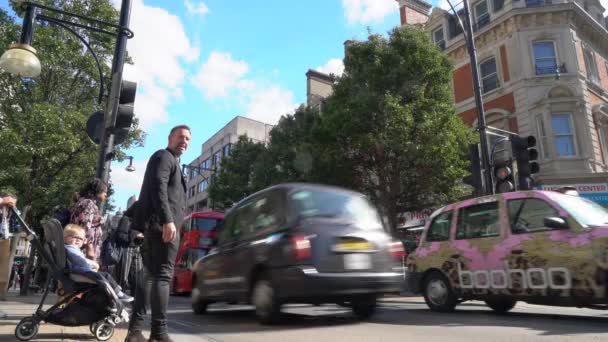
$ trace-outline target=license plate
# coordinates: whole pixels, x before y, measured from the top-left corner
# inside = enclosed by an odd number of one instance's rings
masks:
[[[344,254],[343,259],[344,257],[344,268],[348,270],[362,270],[371,268],[371,256],[368,254],[351,253],[353,254]]]
[[[371,244],[368,242],[363,241],[361,242],[346,242],[340,243],[336,245],[336,249],[340,251],[354,251],[371,250],[372,248]]]

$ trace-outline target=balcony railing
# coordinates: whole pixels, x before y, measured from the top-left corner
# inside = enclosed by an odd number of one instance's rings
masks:
[[[535,67],[536,71],[536,75],[545,75],[562,74],[567,73],[567,69],[564,63],[560,66],[555,65],[551,66],[537,66]]]

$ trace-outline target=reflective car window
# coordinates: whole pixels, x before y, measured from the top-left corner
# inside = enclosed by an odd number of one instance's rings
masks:
[[[459,210],[458,220],[456,234],[456,239],[471,239],[478,238],[495,237],[500,235],[499,211],[498,202],[491,202],[465,207]]]
[[[571,215],[577,221],[585,227],[591,227],[604,226],[608,225],[608,210],[600,205],[582,197],[557,193],[547,192],[547,195]]]
[[[450,234],[450,230],[452,219],[452,210],[441,214],[436,217],[431,224],[428,229],[426,237],[426,241],[442,241],[449,240]]]
[[[517,234],[520,233],[531,233],[549,230],[552,229],[544,226],[544,218],[558,216],[558,211],[544,201],[539,199],[528,198],[530,199],[519,199],[506,201],[509,215],[509,220],[512,232]]]
[[[355,195],[350,193],[339,192],[328,190],[299,190],[290,195],[295,207],[296,212],[299,216],[304,218],[311,217],[321,217],[343,219],[355,223],[363,229],[367,229],[371,230],[382,229],[382,223],[376,209],[362,196]]]

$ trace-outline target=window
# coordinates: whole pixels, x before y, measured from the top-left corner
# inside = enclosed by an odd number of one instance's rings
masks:
[[[449,38],[451,39],[462,33],[462,29],[458,23],[458,17],[452,14],[450,14],[448,18],[448,28]],[[462,15],[460,11],[459,12],[460,17]],[[463,22],[464,24],[464,19]]]
[[[552,207],[543,200],[530,198],[531,199],[523,199],[511,200],[507,202],[511,231],[516,234],[525,233],[532,233],[549,230],[551,230],[544,225],[544,218],[559,216],[557,210]]]
[[[460,209],[458,219],[456,234],[456,239],[468,239],[492,237],[496,237],[500,235],[500,227],[498,202],[490,202],[471,206]]]
[[[220,150],[215,153],[212,158],[212,166],[219,166],[222,156],[222,151]]]
[[[500,11],[503,7],[504,5],[504,0],[493,0],[493,11],[496,12]]]
[[[433,40],[436,45],[442,50],[445,49],[445,42],[444,35],[443,26],[442,26],[437,29],[438,30],[433,31]]]
[[[222,245],[232,240],[236,236],[238,235],[237,222],[237,215],[239,214],[238,210],[232,210],[226,217],[223,225],[220,226],[218,233],[218,245]]]
[[[254,204],[255,212],[252,226],[250,228],[252,233],[256,234],[260,232],[268,232],[279,229],[285,221],[284,211],[284,205],[285,201],[282,194],[277,191],[273,191],[266,194]]]
[[[427,232],[426,237],[426,241],[432,242],[433,241],[444,241],[449,240],[451,223],[452,221],[452,210],[441,214],[436,217],[430,225]]]
[[[204,192],[207,190],[209,184],[209,180],[207,179],[203,179],[198,185],[198,191],[199,193]]]
[[[547,136],[544,122],[542,114],[536,114],[537,135],[540,139],[540,146],[541,154],[543,158],[548,159],[550,158],[550,154],[548,146],[548,140]]]
[[[587,199],[581,197],[551,192],[549,195],[551,199],[555,201],[558,205],[566,211],[578,222],[584,227],[589,228],[600,227],[605,226],[608,221],[608,210],[600,205]]]
[[[482,88],[484,94],[495,89],[499,87],[499,83],[497,71],[496,61],[494,57],[493,57],[480,64],[479,69],[480,67],[480,71],[482,82]]]
[[[490,22],[490,18],[488,8],[487,2],[484,0],[475,5],[475,12],[476,18],[477,28],[480,28],[484,26]]]
[[[554,42],[550,41],[534,42],[533,45],[533,50],[535,61],[535,71],[536,75],[555,74],[557,69],[557,61]]]
[[[226,144],[223,148],[223,156],[228,156],[232,147],[232,144],[230,143],[228,144]]]
[[[590,81],[594,83],[599,84],[599,82],[598,69],[596,64],[595,59],[594,53],[587,48],[584,48],[583,51],[584,60],[586,68],[587,76],[589,80]]]
[[[574,139],[574,134],[572,118],[570,113],[554,113],[552,116],[552,124],[556,154],[557,157],[568,157],[576,155],[576,149]]]

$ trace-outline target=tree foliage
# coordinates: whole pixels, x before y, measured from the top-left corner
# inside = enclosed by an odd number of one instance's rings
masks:
[[[210,194],[212,198],[227,198],[225,194],[234,202],[256,190],[278,183],[293,181],[313,182],[337,185],[357,190],[367,194],[388,220],[389,227],[395,229],[398,212],[419,210],[447,203],[462,196],[460,180],[464,175],[465,162],[460,158],[473,137],[462,121],[455,113],[450,87],[452,67],[447,58],[432,43],[426,33],[414,28],[399,28],[390,32],[388,39],[378,35],[371,35],[367,41],[349,43],[344,61],[345,71],[335,82],[332,95],[327,98],[321,112],[314,109],[301,107],[293,115],[284,115],[270,133],[270,141],[267,147],[256,145],[255,155],[244,157],[240,145],[222,163],[219,185]],[[224,173],[245,178],[231,180]]]
[[[32,45],[37,49],[42,66],[42,74],[34,79],[24,79],[0,71],[0,140],[3,146],[0,152],[0,187],[11,186],[18,190],[20,205],[32,205],[31,216],[35,222],[48,213],[57,205],[68,205],[71,194],[79,189],[86,180],[94,176],[99,147],[88,138],[85,130],[87,118],[97,110],[102,110],[105,103],[97,104],[100,78],[94,59],[81,42],[73,35],[61,28],[51,24],[37,22],[34,32]],[[46,0],[39,3],[108,22],[117,23],[118,13],[108,0]],[[77,32],[87,40],[101,61],[106,83],[105,88],[108,94],[111,63],[115,38],[77,28]],[[5,10],[0,9],[0,47],[5,50],[10,44],[19,40],[20,26]],[[124,158],[124,149],[143,144],[144,134],[134,123],[135,128],[125,143],[115,149],[117,158]],[[10,3],[19,16],[23,11],[15,1]]]

